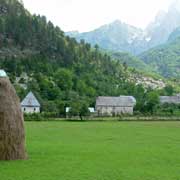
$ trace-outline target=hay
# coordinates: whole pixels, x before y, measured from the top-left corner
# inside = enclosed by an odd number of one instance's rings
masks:
[[[0,160],[9,160],[26,159],[25,144],[25,138],[24,123],[23,114],[22,114],[19,100],[18,96],[17,96],[14,88],[7,77],[0,77]]]

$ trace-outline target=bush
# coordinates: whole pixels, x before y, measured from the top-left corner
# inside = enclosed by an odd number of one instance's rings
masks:
[[[82,121],[83,119],[83,117],[87,117],[90,116],[90,112],[88,108],[88,106],[85,102],[81,101],[75,101],[77,102],[73,102],[69,112],[69,116],[71,117],[75,116],[79,116]]]
[[[43,115],[43,114],[38,113],[34,113],[32,114],[24,114],[24,120],[27,121],[46,121],[51,120],[49,118],[45,118]]]

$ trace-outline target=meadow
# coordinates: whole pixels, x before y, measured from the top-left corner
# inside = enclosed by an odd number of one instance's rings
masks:
[[[28,159],[24,161],[0,162],[0,180],[180,180],[180,122],[95,122],[53,122],[25,122],[27,137],[26,141],[28,154]]]

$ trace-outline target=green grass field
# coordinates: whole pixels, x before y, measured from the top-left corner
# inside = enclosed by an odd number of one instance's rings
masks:
[[[26,122],[27,142],[27,148],[29,159],[25,161],[0,162],[0,180],[180,180],[180,122]]]

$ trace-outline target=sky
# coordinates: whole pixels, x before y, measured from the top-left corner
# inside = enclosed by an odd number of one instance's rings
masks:
[[[143,29],[151,22],[152,22],[159,10],[163,10],[167,11],[168,7],[174,0],[23,0],[25,6],[32,14],[36,14],[45,15],[47,19],[51,21],[56,25],[60,27],[64,31],[72,31],[76,30],[80,32],[85,32],[93,30],[98,27],[102,25],[110,23],[116,20],[120,20],[126,23]]]

